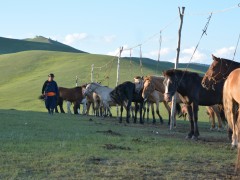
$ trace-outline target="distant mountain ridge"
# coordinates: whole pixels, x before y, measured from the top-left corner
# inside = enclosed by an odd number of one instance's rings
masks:
[[[42,36],[37,36],[34,38],[30,38],[21,40],[17,39],[13,39],[2,37],[0,37],[0,54],[4,54],[15,53],[24,51],[35,50],[57,51],[64,52],[84,53],[86,52],[79,50],[72,47],[51,39],[50,38],[46,38]]]

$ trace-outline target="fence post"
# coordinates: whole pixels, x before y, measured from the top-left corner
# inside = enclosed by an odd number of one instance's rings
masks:
[[[179,6],[178,10],[179,9],[180,22],[180,26],[178,32],[178,42],[177,55],[176,59],[175,66],[174,68],[176,69],[178,68],[179,58],[180,51],[181,41],[181,34],[183,22],[184,13],[185,7],[182,7],[182,13]],[[171,115],[170,130],[172,130],[174,126],[174,121],[176,121],[175,117],[176,105],[176,93],[175,93],[172,100]]]

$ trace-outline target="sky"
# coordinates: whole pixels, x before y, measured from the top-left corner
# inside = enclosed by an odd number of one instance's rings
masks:
[[[178,7],[185,7],[185,11],[182,30],[181,49],[179,62],[184,63],[189,62],[193,52],[201,36],[211,11],[213,13],[207,31],[207,35],[203,36],[196,52],[193,57],[192,62],[208,64],[212,63],[211,54],[224,58],[232,59],[240,32],[240,1],[232,0],[218,0],[213,1],[205,0],[170,0],[166,1],[160,0],[94,0],[43,0],[39,1],[27,0],[8,0],[1,2],[0,21],[1,23],[0,36],[17,39],[32,38],[39,35],[56,40],[87,52],[95,54],[117,55],[121,46],[127,49],[122,52],[122,56],[130,56],[130,48],[137,46],[131,50],[131,56],[140,57],[140,43],[141,47],[142,56],[157,60],[159,52],[160,32],[161,30],[161,42],[160,61],[169,61],[174,62],[176,58],[176,52],[178,37],[178,32],[180,21]],[[240,62],[240,47],[238,47],[235,60]]]

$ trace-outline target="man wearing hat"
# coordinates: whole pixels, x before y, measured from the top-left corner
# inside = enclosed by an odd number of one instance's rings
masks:
[[[53,80],[54,78],[54,73],[53,75],[52,73],[48,75],[48,80],[44,82],[42,89],[42,94],[45,98],[45,105],[48,110],[49,114],[53,114],[54,109],[57,105],[57,99],[59,95],[58,87],[57,83]]]

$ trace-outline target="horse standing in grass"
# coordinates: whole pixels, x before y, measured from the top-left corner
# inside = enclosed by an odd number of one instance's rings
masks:
[[[83,91],[82,87],[78,87],[70,88],[59,87],[59,91],[58,104],[57,104],[60,108],[61,113],[65,113],[65,111],[63,109],[63,101],[68,101],[74,104],[73,111],[74,109],[74,114],[78,114],[78,108],[80,107],[80,103],[81,103],[84,97],[83,96]],[[56,112],[58,112],[57,106],[55,109]]]
[[[171,110],[170,106],[168,104],[164,99],[164,95],[165,88],[163,84],[164,78],[165,77],[150,76],[148,76],[143,79],[143,89],[142,96],[144,99],[144,101],[148,101],[148,98],[149,100],[154,92],[157,91],[159,95],[159,100],[155,99],[156,101],[156,103],[162,102],[164,103],[164,105],[168,112],[168,115],[169,119],[168,124],[170,124]],[[180,107],[179,103],[182,103],[177,93],[177,102],[176,106],[178,115],[180,112]],[[157,104],[157,109],[156,113],[160,115],[159,112],[158,106]],[[174,123],[176,126],[176,119],[175,117],[175,123]]]
[[[130,111],[131,103],[134,102],[135,102],[135,112],[134,123],[136,123],[137,115],[136,117],[137,109],[137,103],[141,104],[140,105],[139,107],[140,115],[140,123],[142,124],[144,123],[142,117],[143,99],[141,95],[141,92],[136,92],[135,84],[129,81],[127,81],[119,85],[110,93],[111,99],[113,99],[117,104],[121,106],[120,111],[120,119],[119,121],[121,124],[122,120],[122,114],[124,105],[126,105],[126,109],[127,113],[126,118],[126,122],[129,123]]]
[[[164,72],[165,98],[166,101],[171,101],[173,96],[177,91],[180,95],[180,97],[183,103],[187,105],[188,115],[190,123],[190,131],[187,136],[186,138],[191,138],[197,140],[199,135],[198,124],[198,106],[200,105],[205,106],[209,106],[222,103],[222,91],[218,88],[223,85],[218,83],[215,91],[211,90],[207,90],[203,88],[201,84],[202,78],[197,73],[191,72],[172,69],[165,72]]]
[[[95,92],[99,97],[101,102],[100,101],[101,105],[99,106],[103,106],[104,110],[106,110],[107,114],[108,112],[111,117],[112,115],[110,109],[111,104],[112,105],[116,105],[115,104],[112,100],[110,96],[110,92],[113,90],[111,88],[103,86],[97,83],[91,83],[86,86],[86,90],[84,94],[84,96],[90,95],[91,94]],[[106,114],[105,115],[106,117]]]

